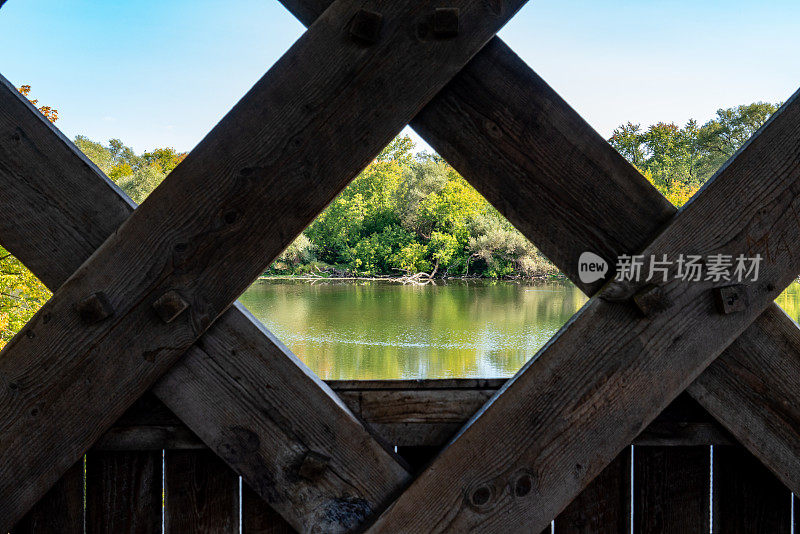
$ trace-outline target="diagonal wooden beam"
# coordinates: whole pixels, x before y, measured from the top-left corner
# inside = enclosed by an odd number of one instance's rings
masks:
[[[299,531],[305,531],[317,526],[327,531],[341,531],[360,509],[347,508],[349,514],[336,511],[347,505],[340,498],[347,493],[374,509],[385,496],[404,485],[409,476],[372,438],[332,391],[239,304],[227,311],[154,387],[155,394],[232,467]],[[0,220],[0,241],[54,291],[133,213],[134,203],[16,91],[12,85],[0,75],[0,204],[7,215]],[[330,458],[329,467],[313,481],[297,476],[297,467],[308,452],[323,452]],[[319,510],[329,510],[332,521],[319,521]],[[342,434],[330,433],[329,428],[337,428]]]
[[[12,524],[43,492],[116,418],[186,352],[259,273],[464,65],[523,4],[523,0],[486,3],[480,0],[460,1],[459,36],[441,39],[415,31],[433,15],[434,3],[368,2],[336,1],[114,234],[69,278],[0,356],[0,381],[4,385],[0,416],[4,439],[0,442],[0,530]]]
[[[424,138],[588,295],[594,295],[604,281],[586,284],[577,275],[578,258],[583,251],[592,251],[613,264],[618,255],[638,253],[677,210],[538,76],[497,37],[479,53],[411,123]],[[773,303],[687,390],[788,486],[800,492],[800,329],[778,306]]]
[[[640,173],[623,158],[497,36],[411,121],[411,126],[486,197],[509,220],[588,295],[594,295],[604,281],[586,284],[579,279],[577,269],[579,254],[589,250],[612,262],[620,255],[637,253],[677,211]],[[800,329],[777,305],[773,305],[690,386],[687,390],[785,483],[800,493]],[[303,24],[310,24],[329,4],[329,0],[280,0]]]
[[[631,302],[611,303],[594,296],[542,350],[466,425],[443,452],[375,523],[369,532],[466,531],[496,532],[539,531],[564,508],[671,400],[680,393],[773,302],[800,270],[800,260],[787,245],[800,240],[800,186],[800,100],[796,92],[755,137],[675,216],[667,228],[644,250],[644,255],[711,254],[753,254],[748,237],[765,234],[783,246],[764,259],[757,282],[747,283],[749,306],[737,313],[721,314],[714,308],[714,287],[725,283],[672,281],[662,285],[661,309],[644,316]],[[603,290],[609,295],[632,295],[641,286],[617,284]]]

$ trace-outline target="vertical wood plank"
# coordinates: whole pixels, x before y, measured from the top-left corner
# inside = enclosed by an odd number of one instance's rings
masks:
[[[12,534],[79,534],[83,533],[84,495],[84,474],[83,457],[75,465],[68,470],[50,490],[23,518],[12,531]]]
[[[710,532],[710,450],[708,446],[677,447],[652,447],[638,446],[634,448],[633,477],[633,513],[634,531],[638,534],[648,534],[684,532]]]
[[[211,451],[167,451],[165,461],[166,494],[165,529],[166,534],[238,534],[239,524],[238,476]]]
[[[162,451],[122,452],[96,452],[90,451],[87,456],[86,479],[86,534],[150,534],[160,532],[162,525]]]
[[[295,534],[296,532],[287,522],[255,493],[247,484],[243,484],[242,489],[242,530],[243,534]]]
[[[729,534],[761,533],[780,534],[789,534],[791,527],[791,506],[790,491],[752,455],[743,448],[730,446],[716,446],[714,450],[714,532]]]
[[[628,534],[630,530],[630,477],[631,447],[627,448],[589,484],[555,520],[555,531],[559,534],[588,534],[593,533],[616,534]]]

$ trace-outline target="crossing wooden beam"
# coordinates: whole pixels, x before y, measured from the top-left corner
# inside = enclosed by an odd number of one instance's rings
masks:
[[[227,311],[154,387],[154,393],[218,454],[300,531],[308,527],[317,510],[328,508],[355,486],[365,488],[358,497],[376,507],[375,497],[403,486],[409,475],[369,434],[333,392],[238,303]],[[55,290],[133,213],[134,203],[16,91],[10,83],[0,76],[0,205],[8,216],[0,219],[0,242],[34,272],[50,289]],[[324,451],[330,459],[330,469],[313,482],[295,475],[297,466],[309,451]],[[342,525],[324,524],[326,529],[336,531]],[[331,434],[329,428],[341,429],[342,435]],[[186,435],[179,431],[174,440]]]
[[[460,2],[460,31],[456,37],[421,36],[415,29],[432,15],[434,3],[358,2],[337,0],[310,28],[114,234],[57,290],[49,302],[4,349],[0,362],[4,401],[0,406],[0,420],[4,433],[0,448],[5,461],[0,469],[0,529],[10,527],[112,422],[187,351],[263,269],[466,63],[523,4],[523,0],[486,3],[478,0]],[[374,494],[362,500],[341,496],[356,511],[348,526],[367,516],[388,493]],[[247,455],[254,446],[249,434],[241,439],[239,455]],[[270,494],[269,478],[253,489]],[[79,303],[96,314],[75,313]],[[354,482],[357,492],[370,490],[363,483]]]
[[[639,252],[675,214],[676,209],[498,37],[494,37],[413,120],[410,125],[576,284],[588,295],[594,295],[604,280],[584,284],[578,276],[578,259],[584,251],[594,252],[612,264],[619,255]],[[775,303],[690,386],[688,391],[785,483],[800,493],[800,329]],[[330,0],[280,0],[303,24],[309,24],[324,11]]]
[[[578,286],[589,295],[595,294],[603,282],[583,283],[578,275],[578,258],[583,251],[591,251],[606,259],[612,267],[617,256],[637,253],[677,211],[646,179],[605,141],[578,114],[497,37],[481,51],[411,123],[418,132]],[[771,305],[687,390],[789,487],[800,490],[800,330],[776,303]]]
[[[355,11],[339,0],[265,77],[140,210],[88,260],[2,354],[0,381],[12,406],[0,414],[11,437],[0,440],[0,451],[17,463],[51,461],[56,470],[89,441],[188,349],[182,378],[175,370],[162,381],[164,401],[207,434],[201,437],[238,470],[252,470],[251,481],[264,498],[277,500],[272,466],[257,471],[264,455],[258,436],[276,426],[284,430],[306,415],[289,403],[287,424],[266,424],[250,435],[230,425],[229,403],[236,403],[235,381],[251,396],[259,374],[265,369],[257,360],[273,353],[292,359],[275,339],[238,361],[235,352],[243,340],[270,337],[240,311],[230,330],[191,346],[247,284],[424,103],[453,76],[522,3],[468,3],[467,40],[429,32],[430,5],[413,12],[379,2],[384,9]],[[789,223],[795,215],[798,107],[793,97],[790,107],[646,249],[655,252],[753,251],[751,236],[783,239],[777,250],[768,250],[767,281],[750,288],[750,308],[720,318],[708,303],[708,285],[666,284],[662,289],[669,303],[648,320],[633,313],[630,306],[592,300],[575,320],[483,409],[436,462],[379,521],[373,530],[431,527],[442,530],[479,526],[487,531],[519,528],[522,521],[540,521],[586,484],[613,456],[611,451],[652,418],[769,305],[769,299],[800,267],[788,249],[799,231]],[[476,165],[476,157],[456,163],[466,151],[457,144],[475,135],[495,139],[479,146],[491,156],[519,160],[510,166],[510,185],[524,184],[523,199],[539,194],[553,211],[577,208],[581,220],[554,226],[540,236],[567,273],[574,275],[575,264],[567,261],[583,237],[603,254],[636,250],[672,213],[666,202],[582,123],[574,134],[572,111],[552,99],[547,87],[532,100],[547,103],[543,121],[522,122],[519,130],[503,128],[510,117],[487,118],[502,108],[479,92],[463,96],[470,83],[454,79],[436,100],[454,94],[468,124],[461,136],[437,149],[459,169]],[[773,306],[758,320],[767,324],[733,344],[721,361],[691,385],[693,393],[761,458],[796,488],[798,470],[796,385],[780,365],[797,366],[797,329]],[[565,156],[564,147],[576,150],[579,185],[556,193],[526,175],[547,176],[546,166]],[[478,187],[524,230],[537,222],[492,180],[476,172]],[[61,415],[77,423],[98,423],[98,429],[54,429],[43,426],[38,451],[24,451],[17,432]],[[599,209],[582,210],[581,205],[598,187],[584,188],[589,177],[606,174],[610,190],[625,194]],[[374,493],[376,505],[339,498],[356,515],[332,526],[332,530],[352,528],[386,501],[379,487]],[[500,62],[477,69],[483,51],[461,74],[488,88],[486,71],[514,57],[496,38],[486,50],[497,50]],[[393,93],[384,84],[386,72],[400,78],[412,76],[411,92],[386,114],[377,107]],[[235,357],[218,395],[211,395],[201,382],[219,372],[217,353]],[[346,52],[334,62],[304,61],[327,41],[337,42]],[[385,485],[401,485],[405,473],[368,437],[366,447],[391,466]],[[493,449],[497,435],[508,437],[510,445],[489,465],[478,465],[471,456]],[[605,225],[629,210],[637,197],[653,209],[623,225]],[[330,514],[309,509],[299,520],[303,528],[319,527]],[[406,64],[378,65],[387,54],[387,27],[393,51],[402,50]],[[424,510],[407,519],[402,511],[432,488],[435,498],[422,500]],[[497,88],[527,77],[526,69],[499,73]],[[437,124],[423,111],[414,124],[435,139]],[[313,152],[309,146],[335,126],[337,142]],[[756,199],[736,197],[764,172],[775,173],[758,183]],[[571,354],[585,354],[576,366],[577,376],[565,376]],[[436,70],[420,77],[418,63],[432,56]],[[525,415],[524,406],[534,413],[513,429],[504,417]],[[540,429],[544,443],[526,444],[523,433]],[[564,383],[583,393],[576,403],[562,395]],[[256,395],[244,401],[249,406],[269,405],[273,398]],[[580,235],[561,250],[558,230]],[[334,414],[353,417],[325,391]],[[322,456],[300,439],[302,458]],[[293,380],[305,370],[296,363],[281,380]],[[8,508],[15,514],[31,495],[15,488],[23,497]],[[32,478],[34,486],[55,475],[40,469]],[[313,171],[332,170],[330,183],[322,184]],[[689,318],[709,327],[699,336],[689,326]],[[353,118],[378,124],[366,135]],[[447,107],[435,100],[428,108],[434,118]],[[730,408],[743,399],[748,404],[743,417]],[[605,332],[587,334],[591,321],[607,327]],[[260,223],[271,229],[247,234],[244,228]],[[52,209],[47,194],[34,190],[44,208]],[[28,141],[24,129],[9,136],[13,142]],[[367,98],[351,98],[367,85],[371,90]],[[111,203],[127,217],[125,199]],[[199,410],[195,399],[206,396],[207,411]],[[666,366],[667,355],[682,365],[676,370]],[[168,210],[175,198],[189,208]],[[569,479],[558,489],[553,472]],[[640,288],[616,286],[627,295]],[[569,163],[551,173],[563,177]],[[56,440],[65,453],[48,447]],[[750,215],[738,228],[735,218]],[[716,215],[709,228],[699,224]],[[224,164],[218,153],[232,154]],[[307,387],[322,387],[311,378]],[[777,348],[783,360],[769,354]],[[619,435],[608,436],[619,423]],[[571,419],[577,431],[564,426]]]
[[[716,310],[713,293],[720,282],[688,282],[674,278],[661,286],[661,308],[644,315],[630,300],[644,284],[613,284],[603,289],[605,296],[630,299],[616,303],[594,296],[528,364],[499,391],[369,530],[373,532],[451,531],[512,532],[541,530],[674,398],[685,388],[772,303],[800,271],[800,261],[787,245],[800,240],[800,188],[800,102],[796,93],[722,170],[677,215],[646,249],[643,255],[714,254],[755,254],[748,237],[768,235],[770,241],[781,245],[763,260],[758,281],[747,282],[748,306],[736,313],[723,314]]]

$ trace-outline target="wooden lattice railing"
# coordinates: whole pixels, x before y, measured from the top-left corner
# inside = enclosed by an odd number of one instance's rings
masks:
[[[341,532],[369,528],[369,532],[537,532],[575,503],[586,514],[581,496],[609,470],[622,480],[625,450],[684,391],[786,486],[800,492],[800,330],[772,301],[800,271],[795,245],[800,239],[800,103],[794,95],[755,137],[679,213],[494,35],[522,4],[523,0],[457,0],[448,8],[431,2],[286,0],[286,6],[311,27],[138,209],[5,81],[0,85],[0,242],[55,291],[53,297],[0,355],[0,532],[11,527],[57,483],[69,487],[77,481],[61,479],[98,440],[115,440],[105,434],[148,389],[263,500],[299,532]],[[425,139],[592,298],[546,346],[469,417],[425,469],[417,473],[372,434],[363,402],[355,411],[234,301],[240,292],[409,121]],[[588,250],[613,264],[620,254],[762,254],[760,278],[732,289],[746,305],[719,309],[714,305],[724,283],[674,279],[654,287],[600,280],[586,285],[577,277],[578,256]],[[198,480],[213,464],[210,453],[169,452],[166,459],[168,528],[172,532],[198,531],[170,514],[229,479]],[[634,467],[634,488],[656,488],[673,466],[686,466],[681,492],[687,499],[703,471],[690,469],[691,460],[658,452],[654,469]],[[131,466],[112,457],[93,465],[90,452],[86,502],[114,499],[114,480]],[[665,521],[681,515],[641,504],[650,531],[687,531]],[[737,488],[731,470],[721,469],[719,488]],[[721,453],[725,462],[746,465],[735,453]],[[152,455],[140,461],[154,474],[157,464]],[[738,509],[737,500],[723,499],[720,506]],[[767,518],[756,527],[771,530]]]
[[[89,451],[86,462],[86,498],[84,502],[84,466],[81,460],[33,509],[11,534],[82,531],[85,517],[87,532],[160,532],[163,518],[166,532],[193,532],[238,533],[253,534],[295,532],[284,520],[245,485],[239,491],[238,476],[153,395],[143,396]],[[680,395],[634,442],[633,451],[628,447],[554,521],[557,533],[628,533],[632,524],[635,532],[709,532],[713,516],[714,532],[751,532],[790,533],[792,513],[789,490],[734,441],[732,437],[688,395]],[[458,429],[506,380],[463,380],[329,381],[329,385],[378,437],[408,462],[411,472],[419,472]],[[714,481],[712,489],[710,445],[714,445],[713,467]],[[162,512],[162,488],[167,496]]]

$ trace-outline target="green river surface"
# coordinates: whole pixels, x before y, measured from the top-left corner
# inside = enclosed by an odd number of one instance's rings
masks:
[[[415,286],[373,281],[321,281],[266,280],[255,283],[239,300],[316,373],[324,379],[390,379],[472,377],[507,377],[512,375],[545,344],[587,300],[581,291],[568,282],[527,282],[449,281],[435,285]],[[800,313],[800,284],[794,283],[776,300],[795,321]]]

